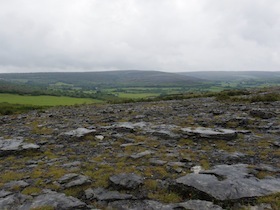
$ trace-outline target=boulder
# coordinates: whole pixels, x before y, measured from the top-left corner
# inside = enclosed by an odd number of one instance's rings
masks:
[[[109,178],[111,185],[117,189],[126,189],[131,190],[139,188],[139,186],[143,184],[143,180],[144,180],[142,177],[137,175],[133,173],[124,173],[122,174],[114,175]]]
[[[207,128],[203,127],[199,127],[195,128],[187,127],[188,128],[183,128],[181,129],[183,133],[189,137],[198,138],[213,139],[232,140],[236,138],[237,137],[237,133],[235,130],[229,129]]]
[[[236,165],[219,165],[214,167],[213,170],[209,170],[201,172],[198,174],[189,174],[176,180],[176,188],[181,192],[199,195],[206,200],[218,200],[222,201],[251,198],[261,196],[265,196],[270,194],[275,193],[280,191],[280,178],[259,179],[250,174],[249,173],[248,165],[244,164],[238,164]]]

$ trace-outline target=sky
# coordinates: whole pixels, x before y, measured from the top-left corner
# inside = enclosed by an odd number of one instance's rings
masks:
[[[0,73],[21,72],[89,71],[118,70],[155,70],[171,72],[196,71],[243,71],[247,70],[268,71],[280,71],[280,0],[274,0],[0,0]]]

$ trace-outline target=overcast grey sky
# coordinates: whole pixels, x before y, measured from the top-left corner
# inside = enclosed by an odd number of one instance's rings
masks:
[[[0,0],[0,72],[60,71],[112,70],[127,69],[173,71],[226,70],[265,70],[280,71],[280,0]]]

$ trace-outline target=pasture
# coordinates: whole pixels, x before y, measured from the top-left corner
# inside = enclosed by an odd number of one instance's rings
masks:
[[[78,98],[59,96],[43,96],[45,95],[37,96],[22,95],[12,94],[0,94],[0,103],[4,103],[4,102],[12,104],[32,105],[39,106],[50,106],[67,105],[86,104],[99,103],[103,103],[101,102],[103,101],[94,99],[86,98]]]

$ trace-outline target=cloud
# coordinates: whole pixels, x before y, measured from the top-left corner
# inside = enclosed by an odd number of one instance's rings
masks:
[[[280,41],[280,2],[276,0],[187,0],[129,0],[58,0],[0,0],[0,72],[25,71],[73,71],[127,69],[150,69],[168,71],[210,70],[279,70],[280,64]]]

